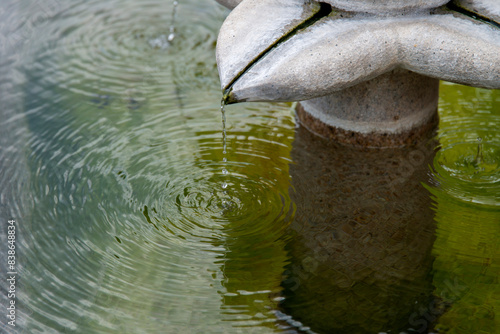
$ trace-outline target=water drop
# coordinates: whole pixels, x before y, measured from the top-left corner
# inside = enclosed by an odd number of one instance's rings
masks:
[[[171,42],[174,40],[175,36],[175,22],[177,10],[178,1],[174,1],[173,4],[172,15],[171,20],[171,24],[169,30],[169,34],[166,41]]]
[[[226,138],[227,136],[226,131],[226,127],[225,106],[225,100],[223,97],[221,100],[221,106],[220,108],[221,112],[222,128],[222,132],[223,150],[222,152],[224,156],[222,160],[225,165],[227,163],[226,152],[227,147],[226,144]],[[224,166],[222,169],[222,174],[226,176],[230,173],[228,171]],[[222,189],[225,190],[228,186],[227,182],[225,180],[222,184]],[[225,205],[225,201],[223,201],[223,205]],[[224,191],[224,194],[226,194],[226,191]]]
[[[221,101],[221,106],[220,111],[221,109],[222,128],[223,146],[223,154],[226,154],[227,142],[226,123],[225,108],[225,104],[224,97]]]

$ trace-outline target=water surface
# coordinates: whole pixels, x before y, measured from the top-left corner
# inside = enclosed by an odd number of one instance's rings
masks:
[[[339,149],[333,163],[314,173],[332,177],[320,182],[312,176],[311,146],[326,147],[322,154],[330,155],[328,145],[297,131],[291,104],[245,104],[227,107],[227,154],[223,153],[219,82],[215,60],[216,35],[227,11],[210,0],[183,0],[175,7],[172,1],[4,1],[1,6],[1,42],[0,205],[1,219],[14,218],[18,225],[18,332],[35,333],[276,333],[327,332],[345,320],[362,333],[376,333],[394,328],[424,332],[435,325],[452,333],[470,333],[472,327],[494,334],[499,327],[499,225],[500,97],[498,92],[443,83],[440,105],[441,127],[438,139],[422,147],[379,154]],[[375,179],[392,192],[385,207],[379,206],[382,197],[354,197],[359,179],[373,185]],[[312,198],[320,201],[322,194],[343,196],[336,206],[306,202]],[[406,182],[412,186],[418,206],[402,194]],[[396,162],[389,176],[380,177],[385,159]],[[332,266],[349,275],[319,274]],[[405,258],[404,245],[420,254],[415,258]],[[358,163],[365,176],[356,179],[351,170]],[[369,245],[361,251],[351,247],[353,240]],[[376,223],[388,233],[374,236]],[[299,186],[314,193],[302,198]],[[376,247],[388,238],[395,240],[391,245]],[[366,165],[358,154],[377,161]],[[373,297],[373,286],[384,299]],[[331,226],[343,228],[336,235]],[[341,257],[331,249],[341,249]]]

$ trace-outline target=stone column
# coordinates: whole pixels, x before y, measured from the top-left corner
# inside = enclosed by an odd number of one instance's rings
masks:
[[[367,147],[377,147],[400,146],[410,144],[426,132],[433,129],[438,120],[437,111],[439,80],[400,69],[396,69],[373,79],[324,97],[303,101],[297,106],[297,116],[300,123],[313,132],[322,136],[340,142]]]

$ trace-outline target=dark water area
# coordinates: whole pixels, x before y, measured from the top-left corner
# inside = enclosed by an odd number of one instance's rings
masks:
[[[326,142],[296,124],[293,104],[248,103],[226,107],[226,150],[224,154],[220,106],[221,94],[215,58],[217,32],[228,11],[210,0],[158,1],[122,1],[10,0],[0,3],[0,245],[2,281],[8,274],[9,219],[16,225],[16,298],[8,298],[8,284],[0,284],[0,301],[5,308],[12,299],[16,301],[16,328],[7,323],[3,314],[0,333],[428,333],[499,333],[500,157],[500,92],[441,83],[440,126],[437,135],[414,147],[382,150],[362,150]]]

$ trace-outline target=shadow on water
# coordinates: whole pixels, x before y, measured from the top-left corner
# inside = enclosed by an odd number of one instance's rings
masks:
[[[433,289],[431,272],[433,263],[432,248],[434,240],[435,223],[430,194],[421,183],[430,181],[429,168],[434,156],[435,141],[431,140],[413,147],[376,150],[360,149],[333,144],[312,135],[301,126],[297,131],[291,154],[294,163],[290,167],[293,189],[290,194],[297,207],[294,221],[289,227],[288,232],[292,237],[287,246],[292,262],[287,266],[283,283],[285,299],[280,306],[297,321],[319,333],[373,333],[390,331],[397,332],[411,328],[420,333],[427,331],[428,323],[417,312],[418,308],[431,302]]]

